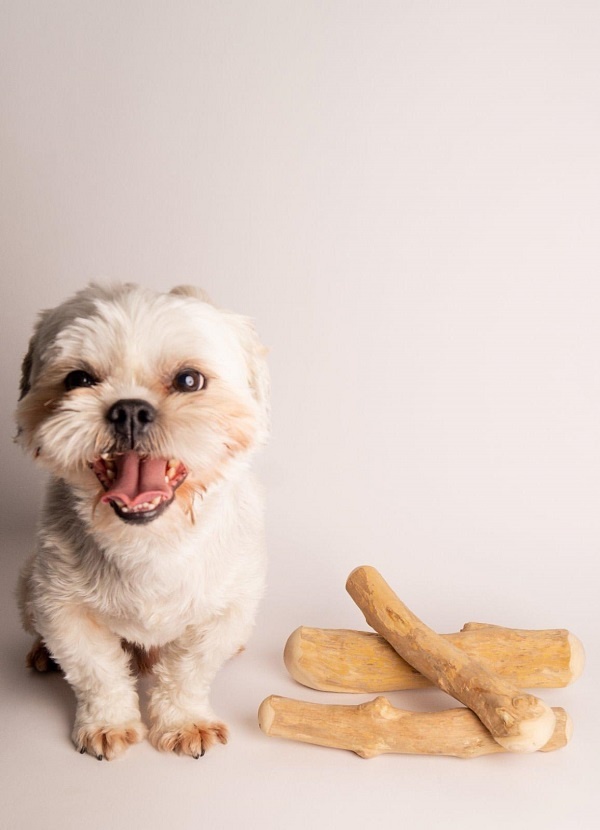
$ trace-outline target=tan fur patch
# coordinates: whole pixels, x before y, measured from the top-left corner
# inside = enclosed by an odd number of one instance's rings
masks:
[[[180,422],[184,427],[192,422],[212,424],[222,437],[224,444],[231,454],[249,448],[255,439],[257,427],[255,411],[217,379],[210,379],[206,388],[198,395],[167,397],[164,404],[166,419],[174,430]]]
[[[256,431],[255,414],[235,396],[222,387],[216,389],[208,387],[204,405],[214,413],[213,417],[217,418],[220,425],[227,437],[226,446],[231,455],[240,451],[247,450],[251,445],[254,439]],[[213,383],[213,387],[218,384]]]

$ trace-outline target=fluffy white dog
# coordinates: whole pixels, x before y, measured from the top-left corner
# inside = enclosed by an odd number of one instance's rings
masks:
[[[227,727],[215,717],[209,702],[210,685],[221,664],[246,643],[263,589],[265,565],[262,494],[248,467],[253,451],[266,440],[268,429],[268,377],[263,350],[248,319],[213,307],[197,290],[183,286],[164,295],[129,284],[112,287],[90,286],[63,304],[41,315],[24,362],[20,401],[17,412],[18,440],[51,474],[35,553],[21,572],[20,601],[25,628],[38,636],[28,663],[41,671],[59,665],[76,694],[77,710],[72,736],[77,750],[110,760],[145,736],[132,664],[152,669],[156,679],[150,696],[151,742],[159,749],[199,757],[216,741],[227,742]]]

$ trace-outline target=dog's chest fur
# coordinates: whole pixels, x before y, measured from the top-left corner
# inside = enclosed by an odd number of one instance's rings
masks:
[[[96,619],[124,639],[148,648],[162,645],[179,637],[189,625],[201,625],[222,613],[234,600],[262,592],[264,561],[257,548],[256,524],[260,512],[252,483],[242,480],[223,488],[198,511],[195,524],[182,522],[178,531],[167,535],[159,534],[151,528],[131,528],[123,525],[121,537],[115,538],[114,532],[105,539],[101,523],[93,534],[85,530],[85,519],[79,515],[71,490],[62,482],[56,481],[51,485],[46,512],[47,522],[43,534],[53,554],[37,561],[39,583],[56,595],[55,601],[82,605]]]

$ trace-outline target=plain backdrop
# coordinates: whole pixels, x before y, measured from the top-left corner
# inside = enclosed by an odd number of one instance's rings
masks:
[[[600,5],[595,2],[268,0],[172,1],[0,0],[0,158],[2,531],[0,823],[8,828],[265,827],[561,828],[595,826],[598,784],[598,596],[600,540],[599,222],[600,218]],[[269,494],[270,587],[246,653],[223,669],[214,687],[213,706],[231,727],[232,740],[198,762],[160,755],[145,743],[112,765],[77,755],[68,741],[74,701],[62,678],[33,676],[22,667],[29,640],[20,628],[13,596],[16,573],[32,543],[43,477],[11,442],[20,363],[38,309],[54,305],[91,279],[136,281],[161,290],[182,282],[201,284],[219,305],[251,315],[271,352],[273,436],[258,465]],[[309,691],[288,678],[280,656],[288,634],[299,625],[365,628],[343,585],[353,566],[373,563],[414,611],[440,632],[456,630],[469,619],[527,628],[567,627],[585,641],[588,667],[578,684],[543,696],[570,711],[576,726],[572,744],[562,752],[472,760],[385,755],[367,762],[350,753],[265,738],[256,725],[257,706],[270,692],[328,703],[369,699]],[[389,694],[397,706],[425,710],[453,705],[440,691]]]

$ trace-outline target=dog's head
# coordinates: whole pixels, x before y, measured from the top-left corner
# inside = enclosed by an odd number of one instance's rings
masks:
[[[248,319],[213,307],[200,292],[184,286],[163,295],[130,284],[113,287],[90,286],[60,306],[41,314],[24,361],[20,400],[17,411],[18,441],[56,476],[69,483],[80,505],[86,503],[105,513],[105,520],[145,525],[172,510],[173,503],[188,512],[196,497],[243,466],[254,449],[266,439],[268,428],[268,378],[263,349]]]

